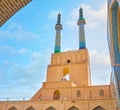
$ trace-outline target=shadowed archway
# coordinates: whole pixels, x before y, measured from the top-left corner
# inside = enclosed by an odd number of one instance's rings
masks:
[[[67,110],[79,110],[77,107],[73,106],[72,107]]]
[[[98,106],[93,109],[94,110],[107,110],[103,108],[104,107]]]
[[[12,107],[7,110],[17,110],[17,108],[13,106]]]
[[[51,106],[46,109],[44,110],[57,110],[53,107]]]
[[[27,110],[34,110],[36,109],[31,106],[26,109]]]

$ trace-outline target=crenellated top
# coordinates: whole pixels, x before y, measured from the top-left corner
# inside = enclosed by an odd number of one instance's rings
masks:
[[[89,56],[88,50],[87,49],[83,49],[81,50],[67,51],[59,53],[60,54],[52,54],[51,61],[51,65],[64,65],[68,64],[81,63],[88,62]]]

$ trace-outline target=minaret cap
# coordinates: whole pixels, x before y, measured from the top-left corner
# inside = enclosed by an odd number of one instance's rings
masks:
[[[57,24],[61,24],[61,15],[59,11],[57,22]]]
[[[61,20],[61,16],[60,11],[57,17],[57,23],[55,27],[56,30],[62,30]]]
[[[80,6],[79,13],[79,20],[84,20],[83,15],[83,10]]]
[[[85,24],[85,20],[83,16],[83,10],[80,6],[79,13],[79,18],[77,23],[78,25],[83,24]]]

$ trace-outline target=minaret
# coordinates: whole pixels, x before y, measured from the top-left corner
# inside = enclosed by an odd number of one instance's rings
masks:
[[[55,46],[54,53],[60,53],[61,51],[61,32],[62,28],[61,21],[61,14],[59,12],[57,20],[57,24],[55,26],[56,33]]]
[[[77,23],[79,27],[79,49],[85,49],[86,48],[85,35],[84,27],[85,23],[86,23],[84,18],[83,17],[83,9],[81,7],[79,10],[79,18]]]

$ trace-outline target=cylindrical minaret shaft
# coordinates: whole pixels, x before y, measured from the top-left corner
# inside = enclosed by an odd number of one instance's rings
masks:
[[[85,34],[84,27],[85,23],[85,19],[83,17],[83,9],[81,7],[79,10],[79,18],[77,23],[79,27],[79,49],[85,49],[86,47]]]
[[[56,33],[55,46],[54,53],[60,53],[61,51],[61,32],[62,28],[61,21],[61,14],[59,12],[57,20],[57,24],[55,26]]]

